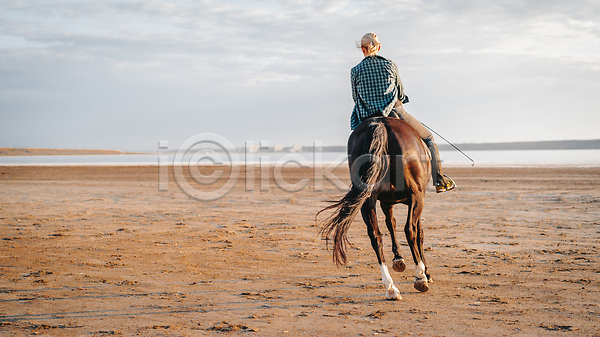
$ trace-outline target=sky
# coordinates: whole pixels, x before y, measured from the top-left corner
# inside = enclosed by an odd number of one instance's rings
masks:
[[[408,112],[453,143],[476,143],[600,138],[600,2],[596,0],[534,0],[528,1],[430,0],[320,1],[316,0],[178,1],[38,1],[0,1],[0,147],[87,148],[96,149],[155,150],[159,141],[168,141],[171,149],[198,133],[214,133],[241,147],[247,141],[266,141],[287,146],[322,141],[324,145],[344,145],[348,139],[352,101],[349,70],[364,58],[355,43],[367,32],[376,32],[382,44],[380,55],[396,61],[410,102],[405,107]]]

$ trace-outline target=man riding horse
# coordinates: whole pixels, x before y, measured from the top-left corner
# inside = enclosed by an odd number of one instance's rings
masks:
[[[400,118],[414,128],[427,146],[431,154],[432,176],[434,185],[437,193],[453,190],[456,186],[453,180],[443,174],[438,151],[431,132],[416,119],[405,111],[403,104],[409,102],[408,97],[404,94],[404,90],[396,64],[392,61],[378,55],[381,45],[375,33],[366,33],[361,40],[361,49],[365,58],[351,70],[352,96],[355,103],[351,118],[351,130],[355,129],[365,120],[371,117],[379,116]]]

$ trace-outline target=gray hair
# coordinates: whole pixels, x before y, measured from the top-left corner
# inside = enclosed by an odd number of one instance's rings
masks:
[[[372,53],[377,52],[377,48],[381,45],[377,36],[375,33],[370,32],[370,33],[365,34],[362,38],[359,47],[357,43],[357,47],[361,48],[365,48],[368,52],[368,53]]]

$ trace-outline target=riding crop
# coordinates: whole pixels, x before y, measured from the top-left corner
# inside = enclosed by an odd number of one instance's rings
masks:
[[[472,166],[474,166],[475,163],[473,159],[472,159],[461,150],[438,133],[423,123],[422,123],[425,127],[434,133],[445,141],[466,157],[472,162]]]

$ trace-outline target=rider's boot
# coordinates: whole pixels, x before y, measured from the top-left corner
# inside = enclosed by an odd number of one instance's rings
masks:
[[[435,187],[437,193],[439,193],[452,190],[457,186],[452,179],[447,176],[443,174],[440,160],[438,148],[433,140],[429,139],[430,140],[425,140],[425,142],[430,151],[431,155],[432,174],[433,184]]]

